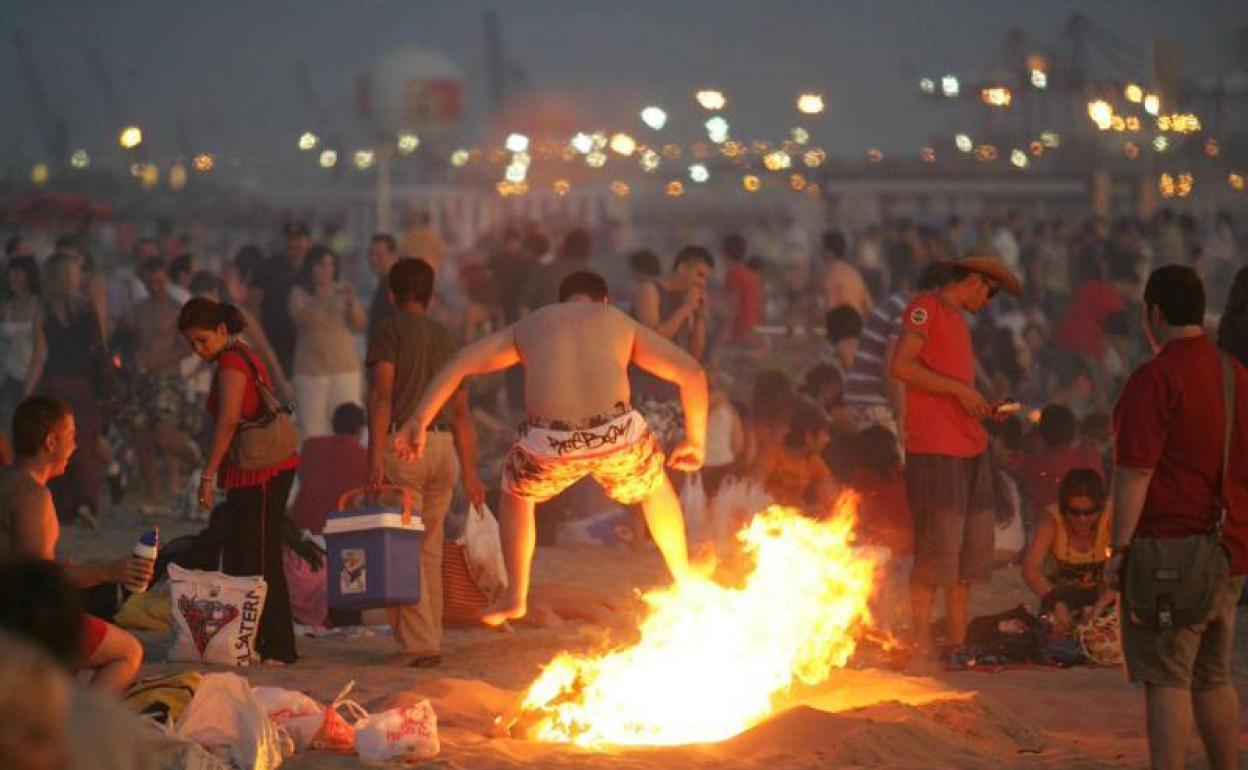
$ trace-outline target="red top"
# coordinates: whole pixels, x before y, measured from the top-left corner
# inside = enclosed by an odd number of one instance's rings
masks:
[[[755,327],[762,323],[763,295],[761,278],[758,272],[750,269],[743,264],[735,263],[727,270],[726,285],[733,297],[733,313],[731,325],[731,340],[740,341],[748,338]]]
[[[1116,464],[1122,467],[1154,470],[1136,534],[1145,537],[1176,537],[1208,532],[1214,523],[1215,501],[1221,487],[1224,420],[1220,357],[1217,348],[1205,336],[1169,341],[1154,359],[1140,366],[1126,382],[1114,411]],[[1248,373],[1236,362],[1236,414],[1231,446],[1228,484],[1225,494],[1229,509],[1222,529],[1235,574],[1248,573],[1248,447]]]
[[[980,421],[970,415],[953,395],[932,393],[909,385],[906,390],[906,452],[916,454],[934,454],[958,457],[975,457],[987,448],[987,433]],[[923,293],[914,299],[903,315],[903,329],[919,335],[924,341],[917,360],[936,373],[970,385],[974,384],[974,358],[969,327],[961,311],[934,293]]]
[[[354,437],[333,435],[308,438],[301,447],[299,473],[299,492],[290,508],[291,517],[300,528],[319,533],[323,531],[327,512],[335,509],[342,494],[359,486],[367,474],[367,451]]]
[[[1019,473],[1025,484],[1025,494],[1034,511],[1042,511],[1048,506],[1058,502],[1060,483],[1065,474],[1076,468],[1091,468],[1101,475],[1102,469],[1101,460],[1091,448],[1073,444],[1068,446],[1053,448],[1045,446],[1036,452],[1024,455],[1018,465]]]
[[[217,359],[217,370],[211,385],[207,400],[207,410],[215,419],[219,414],[218,376],[229,369],[243,373],[245,385],[240,412],[240,419],[247,420],[254,418],[263,408],[252,369],[243,358],[243,350],[247,353],[264,383],[271,384],[266,367],[256,354],[245,346],[239,345],[222,352]],[[218,486],[227,490],[264,484],[284,471],[298,468],[299,457],[296,452],[283,462],[269,468],[257,470],[244,470],[233,464],[228,456],[223,460],[218,473]]]
[[[1106,355],[1106,331],[1110,316],[1124,311],[1125,303],[1112,282],[1104,281],[1087,281],[1077,287],[1071,306],[1056,330],[1054,340],[1057,346],[1077,352],[1099,361]]]

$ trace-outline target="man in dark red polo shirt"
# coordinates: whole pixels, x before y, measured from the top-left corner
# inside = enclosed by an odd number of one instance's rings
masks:
[[[1198,275],[1188,266],[1169,265],[1152,272],[1144,291],[1144,330],[1157,355],[1137,369],[1124,386],[1114,413],[1116,451],[1113,495],[1115,512],[1112,556],[1105,568],[1105,583],[1115,589],[1132,541],[1137,537],[1172,538],[1210,533],[1217,523],[1220,495],[1227,508],[1221,531],[1231,573],[1215,590],[1215,605],[1207,620],[1194,626],[1159,630],[1141,625],[1124,613],[1122,624],[1123,652],[1130,680],[1145,684],[1147,731],[1153,768],[1183,768],[1193,715],[1212,768],[1237,768],[1239,733],[1238,698],[1230,677],[1236,602],[1242,590],[1248,559],[1248,375],[1238,363],[1225,359],[1235,368],[1235,410],[1227,475],[1223,478],[1223,442],[1226,414],[1221,356],[1203,332],[1205,293]]]
[[[974,386],[975,364],[970,332],[964,313],[979,314],[1000,289],[1021,297],[1022,283],[990,250],[974,251],[968,257],[952,262],[949,276],[938,291],[918,294],[903,314],[903,330],[892,359],[891,376],[906,385],[905,436],[907,493],[914,522],[915,558],[910,578],[914,641],[925,650],[932,650],[931,613],[936,588],[945,589],[948,646],[961,646],[965,640],[969,584],[990,579],[993,566],[994,519],[991,469],[986,452],[988,435],[980,420],[994,416],[994,409]]]

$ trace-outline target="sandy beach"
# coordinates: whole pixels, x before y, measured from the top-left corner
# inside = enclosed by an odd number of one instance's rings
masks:
[[[593,649],[608,639],[609,629],[575,622],[558,627],[517,626],[510,634],[478,629],[448,629],[441,668],[421,671],[398,666],[390,660],[394,645],[388,635],[300,639],[301,662],[291,667],[239,669],[252,683],[302,690],[321,701],[331,700],[347,681],[356,681],[355,699],[373,712],[407,700],[431,699],[438,715],[442,752],[428,767],[463,768],[564,767],[654,769],[671,767],[722,768],[886,767],[895,768],[1133,768],[1146,766],[1142,696],[1118,670],[1086,667],[1064,670],[1033,667],[992,673],[932,671],[923,677],[870,668],[842,670],[820,687],[795,690],[773,718],[730,740],[712,745],[596,752],[496,737],[495,718],[512,707],[543,665],[561,650]],[[629,606],[637,590],[658,584],[665,573],[655,550],[538,548],[534,583],[565,585],[595,591]],[[125,551],[144,523],[114,513],[99,532],[69,527],[64,534],[64,553],[74,559],[102,558]],[[973,594],[972,616],[1003,610],[1030,599],[1015,568],[999,569],[991,583]],[[142,677],[185,669],[186,664],[164,662],[169,641],[164,634],[139,632],[149,656]],[[358,758],[319,752],[295,754],[284,766],[297,770],[357,767]],[[194,530],[199,525],[156,518],[166,539]],[[1236,680],[1242,697],[1248,694],[1243,667],[1245,643],[1241,617]],[[881,596],[905,598],[904,584],[898,575],[881,588]],[[894,623],[905,610],[901,603],[882,605],[882,624]],[[620,613],[616,633],[632,626],[627,613]],[[1248,719],[1240,733],[1248,737]]]

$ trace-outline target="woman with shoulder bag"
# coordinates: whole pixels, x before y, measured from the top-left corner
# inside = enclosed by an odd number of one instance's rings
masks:
[[[177,327],[197,356],[216,365],[208,400],[208,410],[216,422],[200,483],[199,505],[211,508],[215,485],[227,492],[222,531],[222,564],[224,573],[241,576],[261,575],[267,583],[267,595],[257,634],[256,648],[265,663],[290,664],[297,659],[288,590],[283,569],[281,545],[287,502],[298,463],[298,435],[287,411],[273,396],[270,376],[259,357],[237,338],[247,325],[241,312],[232,305],[196,297],[182,306]]]

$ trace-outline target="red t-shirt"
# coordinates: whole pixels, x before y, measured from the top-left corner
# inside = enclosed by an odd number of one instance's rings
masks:
[[[271,381],[263,361],[249,348],[241,345],[224,351],[217,357],[217,369],[212,381],[207,400],[207,410],[216,419],[219,409],[218,379],[222,372],[232,370],[242,373],[245,383],[240,410],[240,419],[247,420],[256,417],[262,408],[260,396],[251,367],[243,357],[245,351],[263,382],[271,387]],[[283,471],[297,469],[299,457],[297,453],[272,468],[257,470],[244,470],[233,464],[227,456],[219,470],[218,485],[227,490],[264,484]]]
[[[908,502],[904,478],[899,469],[887,477],[881,477],[869,470],[859,468],[854,472],[849,485],[861,495],[858,535],[861,543],[887,546],[896,557],[913,554],[914,538],[912,517]]]
[[[726,277],[726,285],[733,298],[733,313],[731,325],[731,340],[740,341],[749,337],[755,327],[760,323],[762,318],[763,296],[761,278],[759,273],[741,264],[733,264],[728,270]]]
[[[320,533],[324,528],[327,512],[335,510],[342,494],[359,486],[367,474],[367,451],[353,436],[314,436],[304,441],[300,451],[299,492],[290,508],[291,519],[301,528]]]
[[[954,396],[924,391],[909,385],[906,389],[906,452],[914,454],[934,454],[958,457],[974,457],[983,452],[987,445],[987,433],[980,421],[970,415]],[[918,334],[924,341],[918,356],[918,361],[934,372],[969,385],[974,385],[974,358],[969,327],[961,311],[933,293],[923,293],[914,299],[903,315],[903,330]]]
[[[1204,336],[1170,341],[1155,358],[1139,367],[1125,384],[1114,411],[1115,449],[1116,464],[1122,467],[1154,470],[1136,534],[1145,537],[1176,537],[1209,532],[1214,522],[1215,500],[1221,487],[1224,421],[1221,362],[1217,348]],[[1224,493],[1229,509],[1222,529],[1235,574],[1248,573],[1248,435],[1248,372],[1235,362],[1236,373],[1236,413],[1231,445],[1228,483]]]
[[[1113,283],[1105,281],[1087,281],[1077,287],[1071,306],[1056,330],[1054,340],[1057,346],[1077,352],[1099,361],[1106,355],[1106,332],[1110,317],[1124,310],[1125,304]]]

